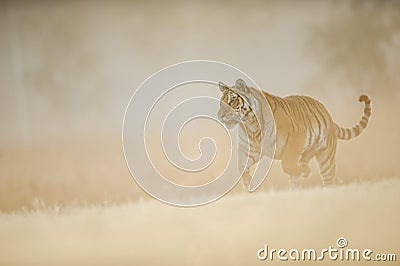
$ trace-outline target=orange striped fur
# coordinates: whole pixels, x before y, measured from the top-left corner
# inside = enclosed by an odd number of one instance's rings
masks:
[[[367,127],[371,114],[371,99],[366,95],[360,96],[359,101],[364,103],[364,112],[361,120],[352,128],[344,128],[336,124],[327,110],[322,103],[308,96],[289,96],[284,98],[272,95],[264,91],[260,91],[248,86],[243,80],[238,79],[234,86],[230,87],[222,83],[218,84],[222,93],[218,117],[229,129],[240,123],[239,132],[239,170],[243,171],[242,180],[246,190],[251,180],[250,167],[259,161],[264,155],[281,161],[283,171],[290,175],[291,184],[300,177],[308,177],[311,173],[309,165],[310,160],[315,157],[319,164],[323,185],[333,184],[336,170],[335,158],[337,139],[349,140],[358,136]],[[264,149],[265,143],[271,143],[271,139],[276,140],[275,153],[271,153],[271,147]],[[268,101],[273,117],[269,117],[265,110],[266,101]],[[249,157],[246,156],[249,149]]]

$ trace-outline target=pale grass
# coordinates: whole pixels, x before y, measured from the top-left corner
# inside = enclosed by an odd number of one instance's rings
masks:
[[[272,248],[311,248],[320,249],[335,246],[337,237],[344,237],[348,240],[350,248],[370,248],[376,252],[396,253],[399,257],[400,237],[398,227],[400,220],[399,210],[400,206],[400,180],[392,179],[380,182],[355,184],[327,189],[316,188],[292,191],[275,191],[229,196],[215,203],[197,208],[178,208],[165,205],[154,200],[120,205],[108,205],[87,207],[47,208],[42,206],[32,211],[19,211],[0,215],[0,265],[7,265],[255,265],[281,263],[278,261],[259,262],[256,253],[266,243]],[[325,261],[324,265],[329,263],[333,265],[338,262]],[[361,262],[356,265],[368,264]]]

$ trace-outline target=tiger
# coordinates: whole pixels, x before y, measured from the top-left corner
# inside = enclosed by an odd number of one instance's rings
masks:
[[[365,93],[359,97],[359,102],[364,103],[363,117],[353,128],[343,128],[334,122],[329,112],[321,102],[311,97],[298,95],[288,96],[283,98],[249,86],[241,79],[237,79],[234,85],[230,87],[222,82],[218,82],[219,88],[222,93],[218,114],[218,118],[229,130],[239,124],[238,168],[242,174],[241,178],[244,189],[251,191],[249,186],[251,179],[250,168],[254,165],[264,156],[280,161],[283,172],[289,175],[289,184],[290,188],[296,187],[299,180],[310,176],[311,172],[309,162],[315,157],[318,162],[321,179],[323,187],[335,185],[336,164],[335,160],[337,140],[350,140],[360,135],[367,127],[371,114],[371,99]]]

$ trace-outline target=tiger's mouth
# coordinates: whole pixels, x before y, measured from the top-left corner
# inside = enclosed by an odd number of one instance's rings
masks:
[[[228,129],[231,129],[235,127],[237,123],[238,122],[234,121],[230,120],[231,121],[223,121],[223,122]]]

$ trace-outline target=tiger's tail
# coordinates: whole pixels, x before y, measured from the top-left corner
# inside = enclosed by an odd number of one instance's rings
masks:
[[[356,125],[351,128],[344,128],[338,125],[336,125],[337,129],[337,137],[340,139],[345,140],[349,140],[356,137],[361,134],[362,131],[367,127],[371,113],[371,99],[366,95],[361,95],[359,98],[359,102],[364,102],[364,107],[363,116],[361,120]]]

